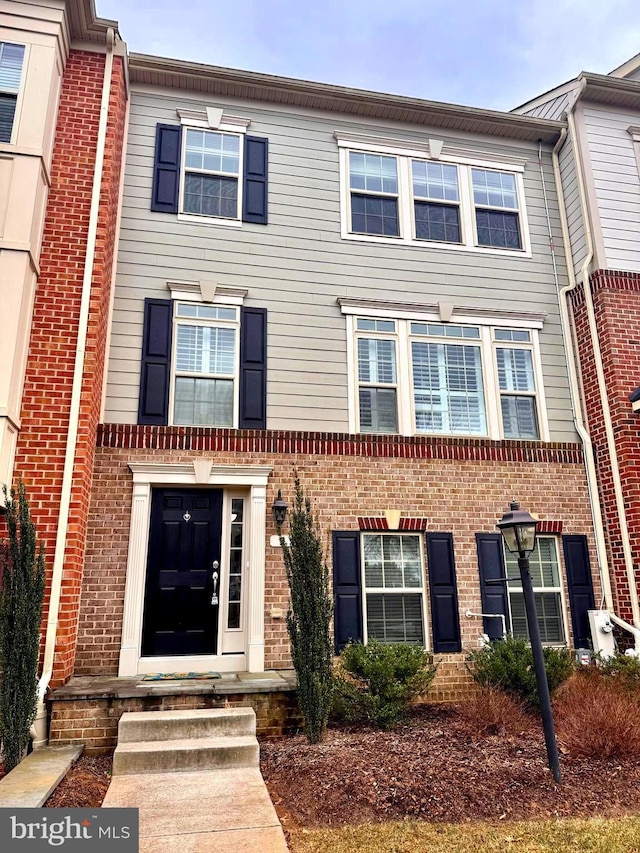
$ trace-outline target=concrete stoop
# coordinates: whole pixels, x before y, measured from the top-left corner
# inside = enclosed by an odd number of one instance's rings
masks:
[[[218,709],[124,713],[120,719],[118,733],[118,744],[114,754],[112,775],[144,774],[255,767],[259,767],[259,748],[256,736],[256,713],[250,708]]]

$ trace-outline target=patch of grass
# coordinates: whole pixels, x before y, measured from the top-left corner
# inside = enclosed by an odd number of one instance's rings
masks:
[[[640,817],[628,817],[615,819],[561,820],[533,821],[498,824],[480,823],[439,825],[415,821],[344,827],[340,829],[307,830],[301,829],[292,832],[290,848],[293,853],[417,853],[495,853],[556,853],[561,850],[576,853],[640,853]]]

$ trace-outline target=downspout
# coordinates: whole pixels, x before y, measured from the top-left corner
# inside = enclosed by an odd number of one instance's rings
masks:
[[[46,630],[43,669],[39,682],[36,717],[32,728],[33,746],[37,748],[46,744],[48,738],[45,699],[53,670],[69,516],[78,431],[91,291],[96,245],[98,220],[113,64],[113,53],[115,42],[115,31],[110,27],[107,32],[105,62],[90,210],[83,278],[68,430],[64,463],[59,517],[57,527],[51,585],[51,590]]]
[[[604,528],[598,490],[594,451],[592,442],[583,420],[580,399],[579,383],[573,351],[570,320],[568,310],[568,293],[575,289],[577,284],[575,277],[570,247],[570,241],[564,196],[562,190],[559,162],[559,153],[565,142],[568,134],[566,128],[562,128],[560,136],[552,151],[552,162],[558,200],[563,244],[569,284],[561,289],[559,283],[552,231],[548,207],[546,189],[542,170],[541,147],[539,142],[539,161],[551,251],[554,277],[560,310],[561,328],[568,372],[570,395],[574,424],[583,446],[587,478],[588,493],[594,529],[598,567],[603,595],[607,610],[613,613],[613,601]]]
[[[611,414],[604,372],[597,325],[589,278],[589,267],[594,255],[590,220],[587,208],[583,169],[580,157],[575,157],[576,171],[578,179],[578,188],[587,244],[587,254],[583,263],[581,272],[584,295],[599,392],[604,421],[608,453],[610,462],[626,572],[631,604],[633,622],[634,628],[640,628],[640,609],[628,529],[625,503],[622,488],[618,459],[611,419]],[[568,114],[568,124],[573,140],[577,140],[573,111],[577,98]],[[635,634],[636,651],[640,652],[640,638]],[[581,92],[587,83],[583,79]]]

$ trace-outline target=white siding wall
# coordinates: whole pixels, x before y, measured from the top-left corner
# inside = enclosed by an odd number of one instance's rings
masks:
[[[206,280],[249,288],[248,304],[268,308],[268,424],[269,428],[348,430],[346,323],[335,300],[342,295],[434,304],[440,300],[486,308],[546,312],[547,318],[540,337],[551,440],[575,440],[570,410],[566,372],[535,144],[465,137],[404,125],[353,119],[261,104],[216,102],[233,113],[252,117],[249,132],[269,137],[269,225],[217,226],[178,222],[175,216],[150,212],[155,127],[157,122],[176,123],[176,107],[205,107],[208,101],[166,91],[156,92],[133,91],[132,100],[105,421],[131,423],[136,422],[144,297],[168,298],[167,280]],[[378,244],[341,240],[340,229],[338,148],[332,134],[338,129],[422,141],[434,136],[481,149],[529,157],[524,176],[533,258],[499,256],[410,245]],[[545,152],[544,168],[561,276],[565,276],[550,156]]]
[[[611,269],[640,272],[640,174],[631,136],[628,132],[628,127],[640,125],[640,112],[626,112],[604,106],[585,103],[584,108],[584,117],[594,185],[599,211],[607,265]]]
[[[574,268],[575,272],[578,273],[587,253],[586,240],[578,186],[575,145],[573,139],[569,135],[559,155],[559,164],[569,232]]]

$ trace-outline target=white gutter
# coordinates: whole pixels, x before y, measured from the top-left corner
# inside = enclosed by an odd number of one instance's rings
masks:
[[[636,628],[640,628],[640,609],[628,528],[625,503],[622,487],[617,453],[611,418],[611,414],[604,371],[589,277],[589,267],[593,258],[593,244],[589,213],[587,208],[583,169],[580,157],[576,155],[575,160],[579,194],[588,251],[582,266],[581,275],[591,341],[607,442],[607,446],[612,475],[623,553],[631,604],[633,624]],[[572,139],[577,141],[573,108],[567,116]],[[636,649],[640,652],[640,643],[636,636]]]
[[[96,246],[98,219],[112,75],[115,32],[113,28],[108,28],[106,42],[107,50],[105,62],[89,221],[83,279],[68,430],[65,454],[59,515],[56,537],[49,606],[46,630],[43,668],[38,687],[38,701],[35,721],[32,730],[34,748],[46,745],[48,739],[46,707],[44,701],[52,675],[53,669],[67,536],[78,431],[92,280]]]
[[[552,152],[552,162],[558,198],[561,228],[569,284],[560,290],[555,259],[550,218],[547,210],[547,222],[552,249],[552,255],[555,281],[560,310],[561,327],[569,379],[570,397],[575,427],[583,446],[587,478],[588,492],[594,529],[598,566],[604,600],[609,611],[613,613],[613,601],[603,520],[599,496],[593,444],[584,423],[580,398],[579,383],[576,366],[567,301],[567,294],[576,288],[577,284],[574,273],[565,203],[562,188],[559,161],[559,152],[567,138],[567,131],[564,127]],[[543,179],[543,190],[546,205],[546,191]]]

